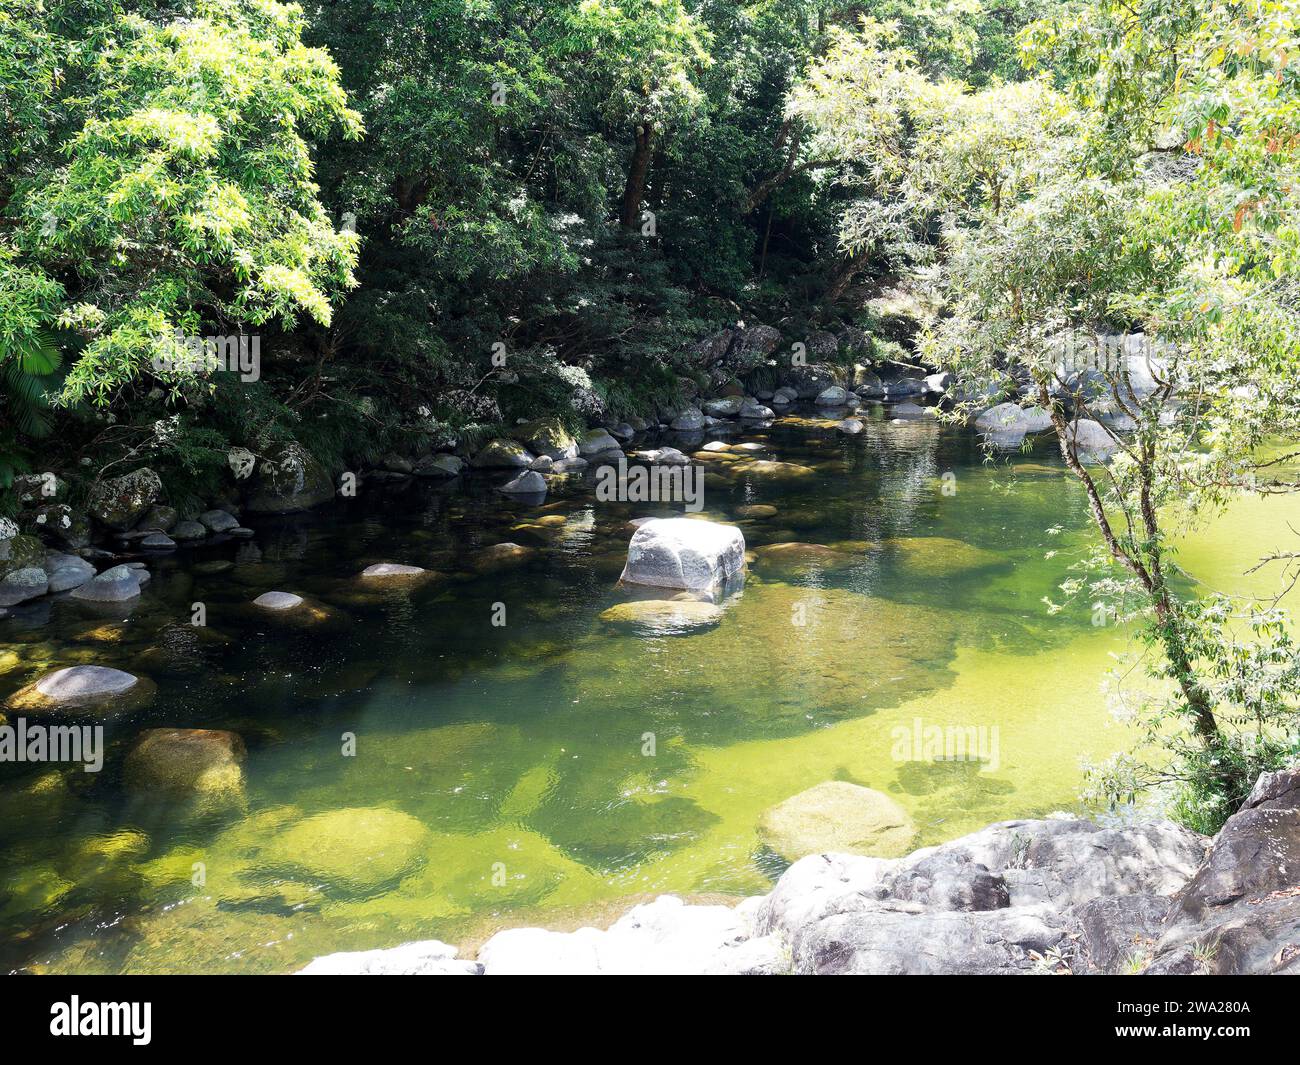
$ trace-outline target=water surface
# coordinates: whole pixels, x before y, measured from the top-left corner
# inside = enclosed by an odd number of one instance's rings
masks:
[[[150,707],[106,722],[110,750],[104,772],[0,765],[0,966],[44,972],[290,972],[318,954],[431,938],[470,944],[506,924],[602,922],[643,893],[742,896],[765,891],[784,864],[761,844],[756,825],[765,808],[826,779],[847,780],[889,793],[913,816],[919,846],[955,837],[995,820],[1077,808],[1081,758],[1101,758],[1129,740],[1107,711],[1100,680],[1129,642],[1115,627],[1095,626],[1086,602],[1049,615],[1043,603],[1093,542],[1082,497],[1048,446],[987,464],[967,432],[871,409],[855,438],[808,414],[747,435],[767,452],[710,457],[704,516],[740,524],[757,558],[716,628],[680,636],[612,630],[598,615],[629,596],[617,586],[633,517],[672,511],[672,506],[597,503],[590,481],[573,477],[538,507],[511,501],[480,481],[378,484],[317,514],[260,525],[255,540],[212,545],[151,562],[155,577],[130,616],[93,615],[68,600],[0,624],[0,699],[51,669],[86,661],[130,669],[159,685]],[[160,725],[233,729],[248,743],[244,808],[204,815],[127,792],[121,778],[121,758],[140,729]],[[1296,512],[1291,501],[1245,502],[1185,547],[1185,562],[1205,581],[1230,588]],[[951,762],[899,754],[898,737],[924,726],[974,726],[997,738],[996,759]],[[330,844],[294,828],[314,815],[342,810],[361,827],[374,810],[400,813],[394,837]],[[310,596],[332,616],[324,623],[297,627],[252,611],[249,600],[272,588]],[[420,587],[377,592],[356,574],[380,560],[418,564],[440,574]],[[504,541],[536,549],[522,567],[481,576],[468,563],[474,550]],[[762,548],[787,541],[834,547],[836,555],[778,560]],[[775,459],[813,471],[789,483],[752,472],[753,460]],[[206,604],[207,629],[190,626],[192,603]],[[773,515],[738,518],[738,507],[774,505]],[[414,863],[383,864],[414,845]]]

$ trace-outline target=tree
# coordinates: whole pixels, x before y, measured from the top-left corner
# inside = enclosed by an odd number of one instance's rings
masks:
[[[1097,790],[1113,800],[1155,784],[1172,784],[1183,819],[1205,830],[1236,808],[1257,774],[1300,750],[1296,708],[1300,661],[1275,602],[1238,604],[1200,595],[1176,563],[1177,532],[1241,491],[1288,491],[1271,439],[1300,437],[1300,286],[1297,279],[1297,90],[1288,55],[1297,32],[1295,5],[1268,2],[1132,5],[1103,0],[1025,30],[1027,56],[1046,70],[1034,80],[977,90],[921,77],[894,33],[867,22],[857,37],[840,36],[790,103],[813,127],[821,151],[856,156],[855,196],[842,215],[841,240],[847,252],[883,256],[944,308],[929,323],[920,348],[929,361],[953,371],[962,389],[953,416],[970,416],[986,404],[973,398],[1015,391],[1049,418],[1063,458],[1088,499],[1103,549],[1062,586],[1068,596],[1090,593],[1100,609],[1137,623],[1172,694],[1141,709],[1149,742],[1166,753],[1156,764],[1130,755],[1097,772]]]
[[[130,5],[102,1],[3,8],[6,60],[0,68],[7,120],[15,131],[3,154],[1,292],[17,312],[0,336],[0,362],[27,358],[32,338],[58,325],[70,363],[57,402],[108,404],[118,389],[144,377],[178,378],[167,366],[177,332],[199,335],[207,323],[238,329],[276,321],[287,327],[303,315],[328,323],[335,298],[353,284],[356,235],[334,229],[319,200],[308,139],[340,128],[347,137],[361,134],[359,117],[348,107],[331,58],[302,44],[303,19],[299,8],[267,0],[197,0],[178,12],[173,4]]]

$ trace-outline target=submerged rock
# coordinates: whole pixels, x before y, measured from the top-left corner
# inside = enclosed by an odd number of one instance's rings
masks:
[[[743,467],[742,475],[765,481],[777,483],[787,483],[801,481],[814,477],[815,472],[812,468],[796,464],[776,461],[760,460]]]
[[[789,866],[768,895],[744,900],[734,908],[686,904],[672,895],[635,907],[604,932],[588,927],[568,934],[527,927],[500,932],[485,943],[477,959],[486,974],[609,974],[828,974],[1295,973],[1300,955],[1295,946],[1300,907],[1294,871],[1300,858],[1300,768],[1260,776],[1250,796],[1213,842],[1165,821],[1106,828],[1069,816],[999,822],[966,836],[895,859],[816,850]],[[437,945],[407,944],[345,970],[375,972],[432,971],[452,956]],[[822,803],[827,831],[841,833],[856,814],[835,812],[833,803]],[[813,788],[795,799],[832,787],[887,798],[848,783]]]
[[[143,731],[127,755],[124,764],[124,780],[134,792],[197,800],[205,811],[211,812],[242,804],[244,788],[242,764],[246,756],[244,741],[238,734],[224,730],[174,728],[156,728]]]
[[[841,781],[830,781],[801,792],[765,812],[760,822],[760,836],[773,851],[792,862],[814,853],[837,852],[895,858],[907,852],[916,834],[916,829],[906,811],[888,796],[878,791]]]
[[[277,833],[261,851],[260,862],[267,871],[311,883],[322,883],[351,894],[367,895],[391,885],[418,869],[428,857],[431,834],[419,820],[402,812],[381,808],[357,808],[338,809],[306,818]]]
[[[745,542],[742,532],[736,527],[708,521],[674,518],[647,521],[638,528],[629,545],[627,561],[621,578],[625,583],[692,590],[709,590],[743,574],[745,567]]]
[[[481,549],[469,556],[469,564],[477,572],[483,574],[498,572],[522,565],[532,558],[536,553],[536,549],[508,542]]]
[[[754,550],[762,573],[770,572],[786,576],[814,572],[833,572],[850,568],[860,561],[861,556],[824,545],[796,542],[782,542],[758,547]]]
[[[889,542],[889,546],[901,555],[904,565],[910,570],[914,570],[928,578],[950,576],[966,571],[1003,564],[1007,560],[997,552],[974,546],[963,541],[945,537],[907,537]]]
[[[600,620],[610,627],[653,635],[679,635],[717,626],[723,615],[723,609],[711,603],[691,600],[686,601],[668,600],[639,600],[618,604],[601,613]]]

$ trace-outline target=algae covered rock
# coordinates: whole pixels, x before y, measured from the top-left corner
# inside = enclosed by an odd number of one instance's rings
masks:
[[[261,862],[267,870],[296,879],[322,883],[354,894],[369,894],[390,885],[417,870],[427,859],[433,834],[417,819],[407,814],[383,808],[356,807],[330,811],[303,819],[275,835],[262,851]]]
[[[910,537],[891,541],[889,546],[900,555],[906,568],[928,578],[952,576],[956,574],[999,564],[1005,559],[996,552],[980,548],[960,540],[944,537]]]
[[[242,767],[246,754],[242,737],[227,730],[161,728],[142,731],[125,760],[124,775],[128,788],[135,792],[198,800],[204,808],[213,809],[240,805],[243,799],[244,779]]]
[[[559,419],[553,416],[537,419],[518,427],[515,433],[517,439],[523,442],[534,455],[557,460],[576,458],[579,454],[578,442]]]
[[[471,466],[478,468],[526,468],[532,463],[534,456],[525,448],[515,441],[504,438],[495,438],[487,443],[472,459]]]
[[[848,569],[860,561],[861,556],[831,547],[817,544],[797,542],[781,542],[758,547],[754,550],[761,571],[784,576],[817,572],[833,572]]]
[[[723,609],[708,602],[665,600],[640,600],[618,604],[601,613],[600,620],[611,628],[650,635],[678,635],[714,627],[721,621]]]
[[[481,549],[470,556],[469,563],[476,572],[483,574],[493,573],[523,565],[536,554],[535,549],[508,542]]]
[[[760,481],[784,484],[799,482],[811,479],[816,474],[812,468],[798,464],[776,461],[760,460],[743,467],[743,475]]]
[[[916,829],[906,811],[888,796],[878,791],[842,781],[829,781],[799,793],[765,812],[760,821],[760,836],[772,850],[791,863],[809,854],[824,853],[846,853],[888,858],[906,854],[916,835]]]

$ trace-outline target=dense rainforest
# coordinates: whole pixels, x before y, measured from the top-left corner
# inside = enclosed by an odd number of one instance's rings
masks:
[[[194,511],[224,488],[235,460],[295,439],[337,476],[397,455],[474,450],[521,419],[555,415],[574,429],[655,416],[728,389],[768,390],[803,356],[846,370],[911,366],[953,374],[946,417],[971,416],[1006,394],[1042,409],[1066,442],[1086,401],[1063,402],[1056,378],[1062,343],[1093,335],[1145,334],[1172,352],[1147,389],[1103,375],[1103,401],[1125,434],[1100,466],[1063,447],[1097,520],[1102,551],[1063,593],[1095,598],[1118,617],[1143,619],[1174,696],[1150,715],[1151,736],[1166,737],[1171,717],[1187,727],[1169,770],[1122,761],[1102,773],[1106,794],[1119,798],[1167,774],[1196,783],[1184,817],[1203,827],[1223,820],[1259,770],[1295,754],[1294,695],[1300,664],[1277,608],[1175,595],[1167,511],[1193,516],[1239,491],[1290,491],[1283,440],[1300,439],[1300,210],[1300,4],[1286,0],[888,0],[850,5],[810,0],[365,0],[293,4],[264,0],[0,0],[0,479],[7,488],[57,473],[74,504],[106,470],[157,469],[173,506]],[[194,337],[256,337],[257,366],[192,359]],[[762,344],[711,345],[708,338],[761,323],[774,331]],[[7,491],[1,512],[19,517],[22,491]]]
[[[56,467],[89,448],[111,458],[130,448],[185,486],[223,475],[226,443],[262,450],[274,437],[299,437],[337,469],[440,433],[461,440],[545,411],[592,420],[640,413],[678,397],[680,381],[700,371],[693,344],[721,325],[763,320],[798,338],[813,320],[869,323],[864,294],[893,270],[885,258],[845,248],[840,231],[845,212],[880,161],[860,153],[827,154],[791,93],[808,85],[835,42],[853,37],[861,17],[893,20],[893,41],[919,73],[983,86],[1022,75],[1015,38],[1039,7],[914,4],[604,2],[164,3],[7,3],[3,6],[3,252],[4,476]],[[177,372],[165,346],[181,335],[260,334],[261,378]]]

